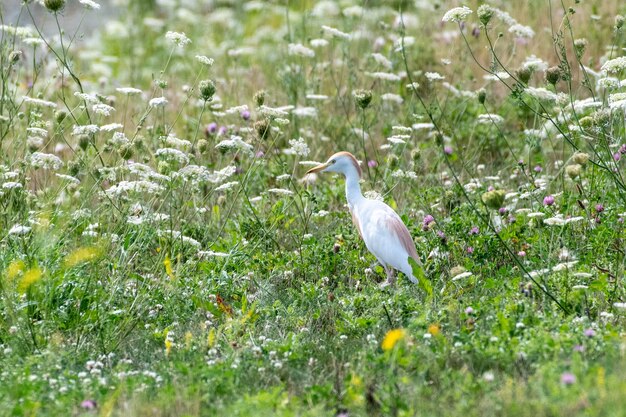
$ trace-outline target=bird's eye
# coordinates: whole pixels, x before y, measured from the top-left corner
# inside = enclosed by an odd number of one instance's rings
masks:
[[[335,164],[336,163],[336,159],[332,159],[331,162],[331,164]]]

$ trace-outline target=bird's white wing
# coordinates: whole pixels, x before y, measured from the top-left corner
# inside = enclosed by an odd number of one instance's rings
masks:
[[[419,258],[416,251],[415,246],[408,230],[398,215],[389,206],[382,202],[373,200],[367,200],[355,207],[355,216],[359,223],[362,236],[368,249],[382,262],[402,271],[411,270],[408,261],[408,256],[419,262]]]

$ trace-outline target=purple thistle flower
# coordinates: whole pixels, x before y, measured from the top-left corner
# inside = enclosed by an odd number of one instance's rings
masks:
[[[451,155],[453,152],[453,148],[450,146],[445,146],[444,149],[444,153],[447,155]]]
[[[604,208],[602,204],[597,204],[595,207],[597,213],[602,213],[604,210]]]
[[[524,257],[526,256],[526,252],[522,250],[523,251],[519,251],[517,255],[520,257]]]
[[[473,226],[470,231],[469,234],[470,235],[475,235],[479,234],[479,228],[477,226]]]
[[[229,129],[225,126],[221,126],[218,131],[218,136],[221,136],[226,134],[228,130]]]
[[[377,161],[373,160],[369,160],[367,164],[368,164],[368,167],[373,168],[377,167],[378,165]]]
[[[241,112],[241,116],[243,119],[244,120],[249,120],[251,115],[249,111],[247,110],[245,110]]]
[[[468,246],[466,250],[467,254],[471,254],[470,255],[474,253],[474,248],[472,246]]]
[[[498,209],[499,214],[502,215],[506,214],[508,211],[509,210],[505,207],[502,207]]]
[[[551,195],[549,195],[545,197],[544,196],[543,203],[546,206],[551,206],[554,204],[555,200],[553,196]]]
[[[94,400],[88,399],[81,402],[81,408],[85,409],[86,410],[93,410],[97,408],[97,404]]]
[[[564,372],[561,376],[561,383],[565,385],[571,385],[575,383],[576,381],[576,376],[573,374],[569,372]]]
[[[466,306],[465,313],[469,315],[469,314],[473,314],[474,313],[474,309],[470,306],[468,306],[467,308]]]
[[[613,158],[615,162],[617,162],[621,160],[621,153],[619,152],[617,152],[613,154]]]
[[[262,151],[258,151],[255,155],[256,158],[260,158],[264,157],[265,153]]]
[[[584,350],[585,350],[583,345],[575,345],[573,348],[574,351],[577,352],[584,352]]]
[[[217,123],[213,122],[209,124],[208,124],[206,128],[206,132],[210,134],[213,134],[217,132],[218,127]]]
[[[543,171],[543,169],[540,165],[536,165],[534,168],[534,171],[537,173],[539,173]]]
[[[621,146],[619,150],[620,153],[622,154],[626,154],[626,144],[625,144]]]
[[[423,230],[425,231],[429,229],[430,224],[432,224],[435,220],[433,216],[429,214],[425,216],[423,220]]]
[[[587,337],[594,337],[596,334],[595,330],[591,328],[589,328],[584,331],[584,335]]]

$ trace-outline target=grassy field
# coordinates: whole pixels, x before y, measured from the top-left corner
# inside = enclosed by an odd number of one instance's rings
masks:
[[[626,41],[626,5],[618,0],[497,2],[375,1],[266,2],[145,0],[108,2],[45,0],[0,4],[0,415],[199,416],[626,416],[626,226]],[[330,174],[303,177],[307,170],[342,149],[353,153],[363,165],[362,189],[372,198],[382,198],[402,216],[414,239],[428,279],[414,285],[401,274],[395,287],[380,288],[386,274],[358,237],[346,206],[343,178]]]

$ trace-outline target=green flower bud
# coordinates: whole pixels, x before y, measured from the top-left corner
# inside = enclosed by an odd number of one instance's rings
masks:
[[[530,68],[525,67],[521,67],[516,71],[516,75],[519,80],[524,84],[528,84],[533,72]]]
[[[258,90],[254,95],[253,99],[257,106],[259,107],[263,105],[265,101],[266,95],[266,91],[264,90]]]
[[[60,124],[64,121],[67,116],[67,112],[64,110],[59,110],[55,112],[54,117],[57,123]]]
[[[62,10],[64,8],[65,4],[65,0],[44,0],[44,6],[51,12],[55,13]]]
[[[9,65],[13,65],[17,64],[20,59],[22,55],[22,51],[14,50],[15,51],[11,51],[9,55]]]
[[[578,58],[580,59],[584,53],[588,42],[586,39],[582,38],[583,39],[576,39],[574,42],[575,51]]]
[[[124,144],[126,145],[123,145],[119,148],[118,153],[123,160],[128,160],[132,158],[133,154],[133,150],[132,145],[128,144]]]
[[[622,28],[626,20],[626,18],[625,17],[621,15],[617,15],[615,18],[615,29],[618,30]]]
[[[371,90],[364,90],[361,89],[353,91],[353,96],[358,107],[362,109],[363,109],[367,108],[370,104],[372,100],[372,94]]]
[[[483,193],[482,197],[482,201],[490,208],[496,210],[497,210],[503,206],[505,195],[505,190],[494,190]]]
[[[79,147],[83,150],[86,150],[90,143],[90,139],[88,135],[80,135],[78,142]]]
[[[593,126],[594,122],[593,118],[589,116],[586,116],[582,118],[578,121],[583,129],[589,129]]]
[[[399,165],[399,160],[398,156],[392,154],[387,157],[387,163],[391,169],[394,169],[398,167]]]
[[[211,80],[204,80],[199,83],[199,87],[200,95],[203,100],[208,101],[212,100],[213,97],[216,91],[216,87],[213,81]]]
[[[80,172],[82,165],[80,161],[81,160],[73,160],[68,162],[68,173],[73,176],[76,177]]]
[[[207,141],[204,139],[200,139],[197,144],[198,150],[201,153],[206,153],[209,148],[209,146],[208,141]]]
[[[480,104],[484,104],[486,99],[486,95],[487,93],[485,89],[483,88],[481,88],[478,92],[477,99],[478,97],[478,101]]]
[[[168,83],[166,80],[158,79],[160,80],[156,80],[155,83],[158,87],[162,89],[166,89],[168,87]]]

